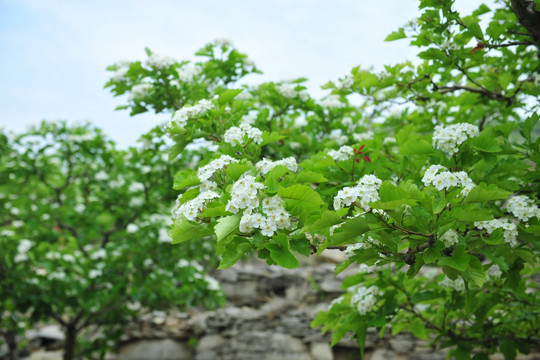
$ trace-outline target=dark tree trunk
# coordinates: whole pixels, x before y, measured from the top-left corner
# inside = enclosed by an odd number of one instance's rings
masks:
[[[69,324],[66,327],[64,353],[63,360],[74,360],[76,340],[77,330],[75,325]]]
[[[2,334],[4,338],[8,347],[8,360],[18,360],[19,358],[17,352],[17,348],[16,331],[12,330],[7,331]]]
[[[535,4],[534,0],[511,0],[511,8],[521,25],[526,28],[531,35],[533,41],[538,49],[538,55],[540,58],[540,12],[535,10]]]

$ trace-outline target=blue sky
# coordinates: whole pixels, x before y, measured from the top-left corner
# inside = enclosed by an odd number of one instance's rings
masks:
[[[148,46],[156,53],[173,57],[178,60],[191,59],[198,48],[216,38],[229,38],[240,51],[247,53],[265,74],[252,77],[249,82],[276,81],[299,77],[309,77],[308,87],[313,95],[322,96],[320,85],[343,76],[356,66],[381,68],[385,64],[390,64],[413,58],[416,50],[403,41],[387,43],[383,41],[388,34],[417,15],[417,0],[388,0],[384,2],[352,0],[234,0],[222,1],[198,0],[116,1],[94,0],[0,0],[0,125],[9,130],[19,131],[43,119],[89,120],[102,128],[123,147],[133,144],[140,135],[169,117],[164,115],[145,114],[130,118],[126,111],[113,111],[116,106],[123,103],[123,99],[112,97],[103,87],[109,76],[104,67],[120,60],[145,59],[144,47]],[[469,11],[482,2],[459,0],[456,5],[459,11]]]

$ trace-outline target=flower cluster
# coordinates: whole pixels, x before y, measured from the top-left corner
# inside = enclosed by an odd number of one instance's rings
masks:
[[[172,58],[167,56],[158,55],[160,54],[155,54],[150,55],[146,62],[147,66],[152,67],[159,69],[162,69],[170,66],[176,61]]]
[[[321,100],[321,106],[331,108],[337,108],[344,107],[345,105],[341,100],[339,96],[337,95],[330,95],[325,98],[326,99]]]
[[[380,292],[378,287],[374,286],[368,287],[363,286],[359,286],[355,288],[355,292],[351,298],[351,305],[356,307],[360,315],[364,315],[372,310],[377,301],[377,296]]]
[[[255,228],[260,229],[262,235],[271,237],[277,229],[284,229],[290,226],[290,215],[284,208],[282,199],[277,196],[263,199],[262,204],[262,212],[257,212],[258,208],[247,209],[243,213],[240,224],[240,231],[245,232],[250,232]]]
[[[530,200],[527,196],[520,195],[512,197],[508,200],[506,209],[516,217],[522,221],[527,222],[530,218],[535,217],[540,218],[540,209],[531,198]]]
[[[226,210],[237,214],[240,210],[244,210],[240,222],[240,231],[246,233],[251,232],[254,228],[260,229],[262,235],[267,236],[272,236],[277,229],[283,229],[290,226],[290,214],[285,211],[282,199],[277,196],[262,199],[262,206],[260,206],[261,202],[259,198],[259,190],[264,189],[264,184],[257,182],[254,176],[249,175],[245,175],[233,184],[231,191],[231,199],[227,202]]]
[[[438,165],[431,165],[426,171],[422,179],[425,186],[432,185],[436,187],[438,191],[450,189],[452,187],[460,186],[463,187],[461,194],[466,197],[472,189],[476,186],[473,181],[469,178],[467,173],[462,171],[458,172],[443,171],[439,173],[440,170],[447,170],[444,166]]]
[[[366,211],[370,211],[371,209],[369,203],[379,200],[378,190],[382,182],[382,181],[373,175],[364,175],[358,182],[356,186],[352,187],[346,187],[339,191],[334,200],[334,208],[337,210],[342,207],[350,206],[354,202],[359,201],[361,207]]]
[[[231,199],[227,202],[226,210],[236,214],[240,209],[253,209],[259,206],[260,203],[258,195],[258,190],[264,189],[264,184],[257,182],[254,176],[248,175],[244,175],[234,183],[231,189]]]
[[[273,161],[265,158],[255,164],[256,168],[264,175],[271,171],[271,170],[277,166],[284,166],[292,172],[296,172],[298,170],[298,166],[295,157],[289,157],[284,159],[276,161]]]
[[[187,219],[192,221],[196,219],[196,218],[204,208],[209,200],[219,198],[219,194],[213,191],[204,191],[206,192],[201,192],[198,196],[191,200],[190,200],[183,204],[180,203],[181,197],[177,199],[175,208],[172,210],[173,218],[179,219],[183,216]]]
[[[479,132],[478,127],[467,123],[458,123],[446,127],[440,126],[436,126],[433,136],[433,147],[441,150],[446,153],[449,157],[458,152],[458,146],[460,145],[470,137],[478,136]]]
[[[153,88],[151,84],[135,84],[131,89],[130,93],[128,97],[128,101],[131,101],[139,98],[143,98],[147,96],[152,90]]]
[[[199,102],[192,106],[185,106],[175,112],[173,117],[171,121],[166,127],[170,129],[174,124],[181,128],[185,127],[189,119],[203,114],[214,107],[214,104],[210,100],[204,99],[199,101]]]
[[[510,222],[506,219],[502,218],[503,219],[496,219],[488,221],[482,221],[473,223],[479,229],[485,229],[489,235],[495,230],[499,228],[503,228],[503,235],[505,240],[509,245],[514,247],[518,245],[517,239],[517,228],[515,224]]]
[[[452,280],[449,278],[445,276],[443,280],[440,282],[440,286],[453,289],[459,292],[464,292],[465,290],[465,284],[463,279],[458,277],[456,280]]]
[[[27,253],[32,246],[33,246],[33,242],[27,239],[22,239],[19,243],[17,249],[17,254],[14,259],[14,262],[20,262],[28,260],[28,256]]]
[[[232,127],[228,129],[225,133],[223,138],[225,142],[234,145],[237,143],[241,145],[245,143],[245,138],[247,135],[247,138],[253,140],[254,143],[258,144],[262,144],[262,132],[260,129],[253,127],[250,124],[244,123],[237,127]]]
[[[448,248],[458,243],[459,237],[456,231],[452,229],[451,229],[447,231],[440,237],[440,239],[444,244],[447,248]]]
[[[192,64],[188,64],[178,69],[178,73],[180,81],[185,82],[189,82],[187,83],[193,82],[194,77],[199,75],[202,71],[202,67],[199,65]]]
[[[339,148],[341,149],[337,150],[329,150],[328,155],[332,157],[335,161],[345,161],[353,157],[354,155],[354,149],[350,146],[345,145]]]
[[[298,96],[300,97],[302,101],[307,101],[308,97],[308,96],[307,92],[303,91],[297,91],[296,88],[298,85],[294,83],[284,83],[278,86],[278,90],[284,97],[293,98]]]
[[[206,165],[199,168],[197,172],[198,179],[202,182],[208,181],[216,171],[222,170],[225,167],[232,162],[237,162],[239,161],[227,155],[222,155],[221,157],[212,161]]]

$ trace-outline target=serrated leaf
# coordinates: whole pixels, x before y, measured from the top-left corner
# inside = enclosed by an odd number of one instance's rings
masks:
[[[294,175],[289,177],[290,181],[294,183],[323,183],[329,181],[321,174],[310,170],[306,170],[298,173]]]
[[[466,270],[469,264],[470,256],[465,252],[465,248],[462,246],[458,246],[455,250],[453,255],[450,257],[441,257],[438,262],[439,266],[448,266],[462,272]]]
[[[281,233],[273,237],[274,243],[270,243],[266,245],[266,249],[270,250],[270,255],[271,259],[275,261],[279,265],[285,268],[291,269],[300,266],[300,265],[294,254],[290,250],[290,246],[289,241],[287,235]]]
[[[172,227],[172,236],[173,240],[172,243],[175,244],[181,243],[189,240],[203,238],[201,237],[212,235],[213,233],[212,229],[209,228],[208,224],[202,224],[192,223],[187,220],[182,214],[181,218],[174,223]]]
[[[406,36],[405,32],[403,28],[399,28],[398,31],[395,31],[388,35],[384,40],[386,42],[398,40],[404,38],[406,38]]]
[[[228,243],[224,241],[220,242],[216,245],[216,251],[221,257],[220,263],[218,269],[224,269],[233,265],[247,252],[253,247],[249,241],[237,237]]]
[[[465,203],[483,202],[487,201],[498,200],[504,200],[508,198],[511,192],[503,190],[499,188],[494,184],[490,184],[489,186],[482,182],[473,188],[464,200]]]
[[[238,228],[241,218],[241,214],[237,214],[218,219],[214,229],[218,242],[238,230]]]
[[[200,181],[195,170],[189,168],[187,169],[181,170],[176,173],[174,179],[173,189],[178,190],[197,185],[201,182]]]
[[[311,214],[320,210],[321,207],[324,203],[319,194],[310,187],[305,185],[296,184],[289,187],[280,187],[278,191],[278,195],[285,200],[285,201],[290,207],[292,214],[298,216],[303,222]]]
[[[260,145],[260,146],[264,146],[270,143],[281,140],[285,138],[285,136],[275,132],[268,133],[267,131],[264,131],[262,137],[262,142]]]
[[[218,101],[220,105],[225,105],[231,101],[239,94],[244,90],[240,89],[228,89],[219,94],[219,96]]]
[[[464,205],[462,206],[457,206],[452,209],[451,213],[451,217],[457,221],[465,222],[469,222],[484,221],[493,220],[493,216],[490,210],[481,208],[477,206],[469,205]]]

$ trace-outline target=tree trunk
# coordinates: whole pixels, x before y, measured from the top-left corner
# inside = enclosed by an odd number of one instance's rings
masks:
[[[19,358],[17,352],[17,348],[16,331],[12,330],[7,331],[2,334],[4,338],[8,347],[8,359],[11,360],[18,360]]]
[[[74,359],[75,351],[76,340],[77,330],[75,325],[69,324],[66,327],[65,338],[65,342],[63,360],[72,360]]]

